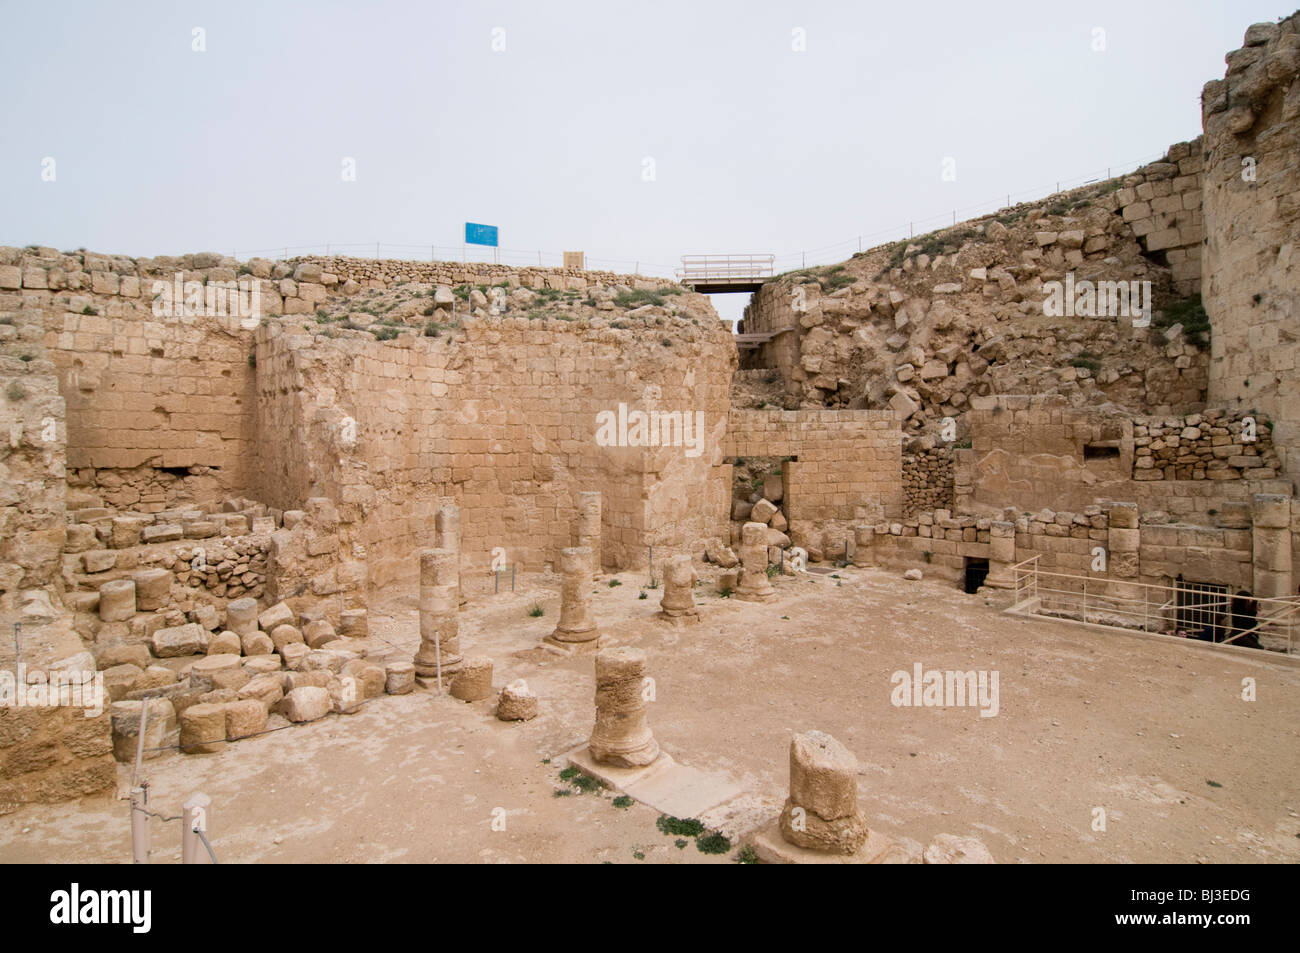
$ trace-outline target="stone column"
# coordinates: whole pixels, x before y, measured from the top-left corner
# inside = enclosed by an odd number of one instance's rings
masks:
[[[984,584],[992,588],[1010,589],[1014,587],[1015,581],[1011,569],[1015,562],[1015,523],[1007,521],[992,521],[989,528],[990,540],[989,573]]]
[[[853,565],[858,568],[865,568],[871,566],[872,546],[874,539],[874,525],[860,524],[854,527],[854,544]]]
[[[1295,594],[1292,575],[1291,522],[1291,498],[1282,495],[1256,494],[1252,498],[1253,595],[1258,598],[1288,597]]]
[[[696,574],[689,555],[682,554],[673,556],[665,562],[663,570],[664,595],[661,600],[661,616],[670,620],[693,621],[698,620],[698,610],[694,602],[693,590]]]
[[[413,660],[416,675],[422,678],[437,677],[439,659],[443,676],[458,672],[463,663],[460,653],[456,602],[459,569],[457,553],[446,549],[425,549],[420,552],[420,586],[419,609],[421,644]]]
[[[435,530],[437,547],[456,553],[456,607],[463,607],[467,601],[461,586],[460,573],[461,541],[461,532],[460,509],[458,505],[449,504],[439,508],[435,515]]]
[[[867,839],[869,832],[866,822],[857,805],[857,761],[853,754],[830,735],[815,730],[794,735],[790,748],[790,793],[780,817],[779,825],[782,836],[787,842],[806,849],[845,854],[855,853]]]
[[[747,522],[742,529],[740,558],[743,571],[734,597],[743,601],[768,602],[776,598],[776,594],[767,576],[768,556],[766,541],[767,527],[763,524],[755,522]]]
[[[576,546],[591,549],[593,578],[598,577],[602,562],[602,542],[601,538],[602,518],[602,499],[600,491],[581,491],[579,495]]]
[[[636,649],[622,647],[599,652],[595,658],[596,702],[595,726],[589,742],[590,753],[597,762],[622,767],[636,767],[650,764],[658,757],[659,748],[646,721],[646,705],[643,693],[645,653]]]
[[[595,623],[591,608],[591,551],[585,547],[574,547],[561,550],[559,566],[562,577],[562,595],[560,619],[555,630],[545,641],[563,648],[567,651],[594,651],[597,647],[600,633]]]

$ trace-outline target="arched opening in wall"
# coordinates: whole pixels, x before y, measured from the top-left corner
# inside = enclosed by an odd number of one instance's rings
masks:
[[[966,594],[974,594],[982,587],[989,573],[989,562],[987,558],[964,557],[963,589]]]

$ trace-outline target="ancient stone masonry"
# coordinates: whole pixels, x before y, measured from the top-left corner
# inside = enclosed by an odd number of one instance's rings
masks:
[[[630,648],[617,648],[600,651],[595,657],[596,707],[595,725],[589,743],[590,753],[597,762],[622,767],[640,767],[651,763],[659,756],[659,747],[647,722],[643,686],[645,679],[645,652]]]
[[[282,264],[273,264],[263,259],[254,259],[248,265],[258,264],[294,276],[295,280],[318,283],[348,295],[364,288],[385,288],[403,283],[416,282],[452,285],[504,283],[511,287],[562,290],[580,290],[599,284],[623,284],[642,290],[671,286],[672,282],[662,279],[608,272],[561,268],[523,268],[489,263],[429,262],[325,256],[304,256],[290,259]]]
[[[430,679],[455,673],[460,669],[463,661],[460,651],[458,619],[459,568],[456,552],[445,549],[426,549],[420,553],[420,624],[421,644],[414,661],[416,675]]]
[[[857,760],[844,746],[824,732],[811,731],[794,735],[790,748],[790,792],[780,817],[780,833],[790,843],[807,849],[847,854],[855,853],[866,842],[869,832],[865,820],[858,807]]]
[[[902,459],[902,476],[904,496],[904,516],[910,516],[920,511],[954,507],[953,448],[933,445],[933,438],[921,438],[905,450]],[[932,445],[926,446],[921,442],[927,440]]]
[[[1201,247],[1205,234],[1202,216],[1203,140],[1199,138],[1171,146],[1163,160],[1149,164],[1122,178],[1122,187],[1115,192],[1115,212],[1122,217],[1148,257],[1168,264],[1176,292],[1183,297],[1201,292]]]
[[[1300,251],[1296,248],[1300,222],[1300,172],[1294,159],[1300,152],[1300,15],[1294,14],[1278,23],[1258,23],[1248,28],[1242,48],[1228,53],[1225,78],[1207,83],[1202,91],[1202,111],[1205,134],[1205,191],[1204,304],[1214,330],[1208,396],[1212,404],[1259,410],[1277,423],[1273,437],[1284,467],[1294,471],[1296,447],[1300,442],[1300,336],[1295,331],[1295,315],[1300,312]]]
[[[660,605],[662,617],[671,621],[695,621],[699,614],[693,597],[693,587],[697,577],[689,555],[678,554],[670,558],[663,567],[663,579],[664,593]]]
[[[794,272],[763,285],[746,312],[743,330],[776,335],[757,350],[746,352],[742,368],[773,368],[785,382],[784,407],[892,407],[910,432],[928,429],[967,410],[976,398],[1000,394],[1061,393],[1072,406],[1116,404],[1131,411],[1189,412],[1205,401],[1207,354],[1198,332],[1181,336],[1165,330],[1164,310],[1200,289],[1200,141],[1173,145],[1165,158],[1130,175],[999,212],[993,216],[856,255],[840,265]],[[1048,305],[1054,292],[1077,288],[1067,307],[1054,312]],[[1149,303],[1154,326],[1144,328],[1143,301]]]
[[[1273,448],[1271,423],[1254,415],[1211,410],[1183,418],[1155,418],[1134,422],[1134,480],[1272,480],[1280,475],[1281,463]],[[1251,420],[1243,427],[1243,417]]]
[[[565,651],[593,651],[598,647],[600,634],[595,621],[591,606],[591,551],[584,547],[572,547],[561,550],[559,565],[562,581],[561,616],[556,628],[546,641]]]

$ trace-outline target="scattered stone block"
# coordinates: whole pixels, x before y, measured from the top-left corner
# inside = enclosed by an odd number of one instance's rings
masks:
[[[168,601],[173,574],[168,569],[156,568],[136,571],[132,576],[136,594],[136,610],[141,611],[154,611],[164,608]]]
[[[537,696],[532,692],[524,679],[518,679],[503,687],[499,697],[497,711],[497,719],[504,721],[523,721],[530,720],[538,715],[539,705]]]
[[[269,709],[259,699],[246,699],[230,702],[225,705],[225,730],[227,739],[234,740],[258,734],[266,729]]]
[[[493,660],[485,657],[466,657],[459,672],[452,676],[449,689],[452,696],[467,702],[474,702],[489,697],[492,693]]]
[[[224,630],[209,638],[207,651],[208,655],[232,654],[237,656],[242,653],[242,642],[237,634],[229,630]]]
[[[309,686],[292,688],[280,705],[280,713],[291,722],[300,723],[317,720],[329,713],[332,707],[330,692],[325,687]]]
[[[226,713],[224,704],[200,703],[188,706],[180,716],[180,743],[182,751],[189,754],[220,752],[226,739]]]
[[[136,612],[136,594],[135,583],[131,580],[123,579],[103,583],[99,587],[99,615],[102,622],[129,621]]]
[[[142,710],[147,705],[149,710],[145,718],[145,731],[142,760],[152,760],[164,754],[164,748],[175,743],[178,723],[174,706],[167,698],[130,701],[114,701],[110,707],[110,720],[114,758],[121,763],[134,763],[139,745],[139,728]]]
[[[282,601],[265,610],[258,618],[258,627],[265,632],[271,632],[280,625],[291,625],[295,620],[294,614],[288,604]]]
[[[413,690],[415,682],[415,672],[413,663],[402,661],[389,662],[385,669],[386,678],[385,683],[385,691],[389,694],[397,695],[406,694]]]
[[[200,626],[194,623],[187,623],[180,626],[161,628],[154,632],[149,641],[154,655],[159,658],[173,658],[196,654],[202,651],[206,633]]]

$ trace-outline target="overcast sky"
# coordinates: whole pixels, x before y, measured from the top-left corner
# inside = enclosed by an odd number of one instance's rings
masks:
[[[247,257],[283,249],[373,254],[376,240],[413,256],[457,257],[467,220],[499,226],[502,261],[558,263],[561,250],[584,250],[590,265],[667,274],[688,253],[774,253],[781,271],[808,262],[829,262],[903,234],[914,219],[919,231],[1002,204],[1133,166],[1200,132],[1199,94],[1251,23],[1288,15],[1295,1],[1055,2],[625,2],[297,3],[92,3],[0,1],[0,76],[6,96],[0,131],[0,243],[49,245],[139,256],[210,250]],[[746,295],[714,296],[723,316],[735,316]]]

